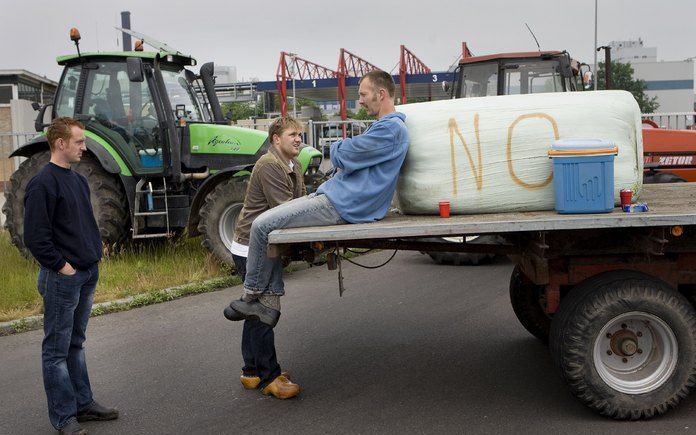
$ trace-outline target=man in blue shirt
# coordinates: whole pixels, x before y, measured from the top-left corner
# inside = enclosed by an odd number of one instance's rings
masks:
[[[86,149],[86,141],[83,124],[70,118],[56,118],[49,127],[46,134],[51,153],[50,161],[27,185],[24,200],[24,243],[39,264],[38,289],[44,301],[44,338],[42,344],[42,368],[50,421],[60,434],[87,434],[78,422],[90,420],[110,420],[118,418],[118,410],[100,405],[94,401],[88,376],[83,345],[99,273],[98,263],[102,255],[102,245],[100,233],[92,211],[89,187],[85,177],[71,169],[71,165],[79,162]]]
[[[275,229],[379,221],[386,215],[394,194],[400,169],[406,155],[409,139],[404,122],[405,114],[395,111],[394,100],[395,87],[391,76],[386,72],[374,70],[368,73],[361,79],[359,87],[359,101],[369,114],[378,118],[362,135],[335,142],[330,149],[330,159],[337,172],[334,176],[319,187],[315,194],[295,199],[265,212],[254,221],[251,228],[245,283],[245,294],[242,299],[231,302],[230,307],[242,315],[255,318],[274,326],[280,314],[258,303],[257,298],[267,290],[274,266],[281,258],[267,258],[268,235]]]

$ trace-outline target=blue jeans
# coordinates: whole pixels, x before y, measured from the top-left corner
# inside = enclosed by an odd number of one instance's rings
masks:
[[[50,423],[58,430],[76,418],[77,412],[87,409],[94,403],[86,365],[83,344],[99,273],[97,263],[86,270],[78,270],[70,277],[41,267],[38,278],[38,290],[44,300],[44,338],[42,344],[42,366],[44,385],[47,397]]]
[[[284,295],[284,285],[282,279],[282,257],[267,258],[268,234],[277,229],[316,226],[326,226],[346,223],[338,213],[325,195],[312,194],[301,197],[280,205],[265,212],[255,219],[250,230],[249,253],[247,259],[244,287],[246,292],[253,295],[267,294]],[[273,273],[279,269],[281,273]]]

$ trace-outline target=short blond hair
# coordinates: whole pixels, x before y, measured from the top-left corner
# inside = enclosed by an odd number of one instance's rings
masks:
[[[278,118],[277,118],[269,125],[268,134],[269,140],[272,144],[274,135],[278,135],[280,137],[285,130],[292,128],[302,131],[302,125],[296,119],[291,116],[283,116]]]
[[[47,130],[46,135],[49,145],[50,150],[53,151],[55,146],[55,142],[59,139],[67,141],[72,137],[72,127],[78,127],[83,130],[85,129],[84,124],[70,117],[60,117],[54,119],[49,126]]]

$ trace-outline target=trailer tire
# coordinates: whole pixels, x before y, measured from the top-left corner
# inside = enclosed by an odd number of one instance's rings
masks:
[[[248,177],[234,178],[222,182],[211,192],[207,196],[203,205],[200,210],[200,219],[197,230],[203,235],[202,245],[210,251],[220,261],[229,265],[233,265],[232,256],[230,249],[238,216],[242,209],[248,183]]]
[[[79,163],[73,165],[73,169],[86,177],[90,190],[90,197],[94,214],[103,242],[108,245],[116,244],[122,242],[128,234],[129,210],[127,200],[122,186],[117,178],[103,170],[97,159],[86,152]],[[50,151],[42,151],[33,155],[20,164],[19,168],[12,174],[5,196],[6,201],[3,208],[6,218],[5,226],[9,233],[13,244],[27,257],[31,256],[23,242],[23,232],[24,198],[27,184],[48,162],[50,158]]]
[[[421,253],[429,255],[436,264],[463,265],[472,265],[474,266],[489,263],[493,260],[496,254],[486,253],[449,252],[431,251]],[[500,239],[496,236],[485,235],[483,236],[475,236],[475,239],[467,242],[468,243],[495,244],[500,243]],[[459,243],[449,241],[445,238],[437,238],[423,239],[423,241],[443,243]]]
[[[510,299],[513,310],[517,318],[525,329],[544,343],[548,342],[551,325],[551,316],[547,314],[544,307],[545,303],[545,297],[544,286],[535,284],[524,275],[519,265],[516,265],[512,273],[510,281]]]
[[[552,358],[575,396],[589,407],[603,415],[620,420],[647,419],[666,412],[686,397],[696,381],[696,313],[687,299],[667,284],[653,277],[633,271],[612,271],[600,274],[577,285],[562,302],[552,321],[550,343]]]
[[[685,182],[687,181],[683,178],[671,173],[657,172],[653,174],[648,174],[644,175],[643,183],[648,184],[655,184],[670,183]]]

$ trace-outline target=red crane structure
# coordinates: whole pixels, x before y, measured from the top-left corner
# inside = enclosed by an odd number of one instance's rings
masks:
[[[295,54],[282,51],[280,54],[280,58],[276,74],[276,85],[280,95],[281,111],[283,116],[287,116],[287,82],[295,77],[301,80],[324,79],[336,78],[338,73],[328,68],[302,58]]]
[[[401,96],[401,104],[407,103],[406,82],[406,74],[431,74],[431,69],[424,64],[420,59],[403,45],[401,45],[400,48],[399,72]]]

